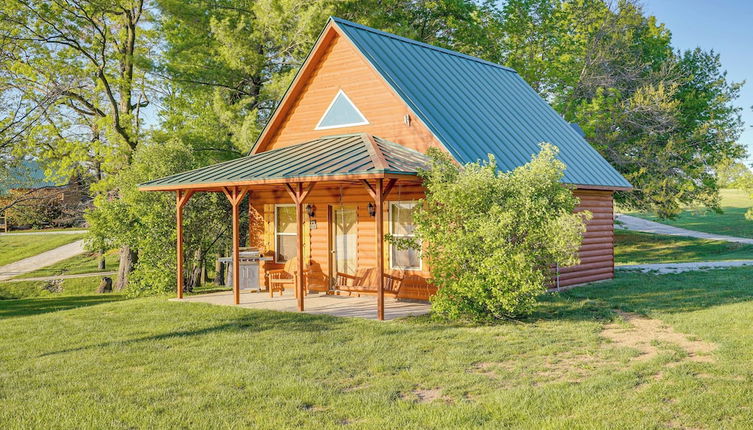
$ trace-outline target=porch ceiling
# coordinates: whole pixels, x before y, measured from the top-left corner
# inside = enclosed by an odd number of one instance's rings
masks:
[[[352,134],[324,137],[299,144],[267,151],[150,181],[139,185],[139,189],[145,191],[168,191],[182,189],[211,189],[230,185],[235,186],[325,180],[350,180],[410,176],[416,176],[419,170],[427,165],[428,157],[416,151],[398,144],[367,134]]]

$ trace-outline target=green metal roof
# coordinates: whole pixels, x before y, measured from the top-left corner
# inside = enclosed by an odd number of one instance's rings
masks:
[[[298,144],[263,152],[150,181],[139,185],[141,189],[160,190],[169,190],[187,186],[198,187],[217,187],[231,183],[258,183],[298,179],[302,180],[332,176],[362,176],[386,174],[416,175],[419,169],[427,165],[428,158],[419,152],[395,143],[368,134],[352,134],[325,137]]]
[[[563,181],[570,184],[627,188],[632,186],[598,152],[530,87],[514,70],[480,59],[397,36],[337,18],[331,18],[336,24],[457,160],[464,163],[486,159],[488,154],[495,155],[499,168],[509,171],[528,162],[533,154],[537,153],[541,142],[554,143],[560,150],[559,158],[567,165]]]

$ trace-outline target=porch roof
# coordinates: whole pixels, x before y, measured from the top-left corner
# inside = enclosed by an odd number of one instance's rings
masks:
[[[231,185],[247,185],[271,183],[281,183],[312,180],[361,179],[399,175],[415,176],[421,168],[427,165],[428,157],[419,152],[395,143],[367,134],[350,134],[324,137],[298,144],[250,155],[245,157],[184,172],[140,184],[139,189],[147,191],[163,191],[183,189],[212,188]]]

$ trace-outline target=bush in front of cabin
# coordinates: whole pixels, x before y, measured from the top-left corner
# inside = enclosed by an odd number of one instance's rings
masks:
[[[545,292],[551,281],[552,267],[573,265],[579,262],[577,254],[590,213],[573,213],[578,201],[569,188],[560,183],[566,165],[556,159],[557,147],[543,143],[540,152],[527,164],[507,173],[498,172],[493,156],[486,162],[458,165],[446,154],[437,150],[430,151],[431,163],[421,174],[426,188],[426,197],[414,215],[417,232],[415,239],[405,241],[389,238],[400,247],[423,247],[423,257],[430,267],[432,281],[439,289],[432,299],[432,308],[436,315],[451,319],[466,319],[485,321],[520,317],[530,314],[536,305],[538,296]]]

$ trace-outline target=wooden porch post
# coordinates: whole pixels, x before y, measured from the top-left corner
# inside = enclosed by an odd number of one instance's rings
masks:
[[[287,190],[295,204],[296,210],[297,253],[298,254],[297,267],[296,285],[297,305],[300,312],[304,312],[304,264],[303,245],[304,241],[303,234],[303,203],[317,182],[311,182],[304,192],[303,183],[298,182],[294,187],[289,184],[285,184]]]
[[[377,268],[377,281],[378,287],[377,302],[378,306],[377,311],[377,316],[378,320],[384,320],[384,254],[383,209],[383,202],[384,198],[383,191],[383,179],[377,179],[376,183],[375,196],[376,214],[375,212],[376,232],[376,246]]]
[[[297,268],[296,285],[298,310],[302,312],[304,309],[304,278],[303,274],[304,266],[303,243],[303,203],[300,197],[303,191],[303,184],[298,182],[296,189],[298,199],[296,202],[296,223],[297,245],[297,253],[298,257],[297,262]]]
[[[376,187],[372,188],[371,184],[366,180],[361,181],[375,202],[376,209],[375,213],[376,235],[377,281],[377,316],[378,320],[384,320],[384,230],[383,226],[384,220],[383,212],[385,200],[396,183],[396,179],[389,179],[385,185],[384,179],[376,179]]]
[[[245,188],[235,187],[229,188],[225,187],[223,191],[230,201],[232,208],[232,242],[233,286],[234,304],[240,304],[240,284],[239,253],[240,244],[239,219],[239,207],[242,200],[245,196],[248,190]]]
[[[177,269],[177,298],[183,299],[184,277],[183,271],[184,267],[183,244],[183,209],[194,192],[191,190],[177,190],[176,195],[176,228],[177,232],[176,243]]]

